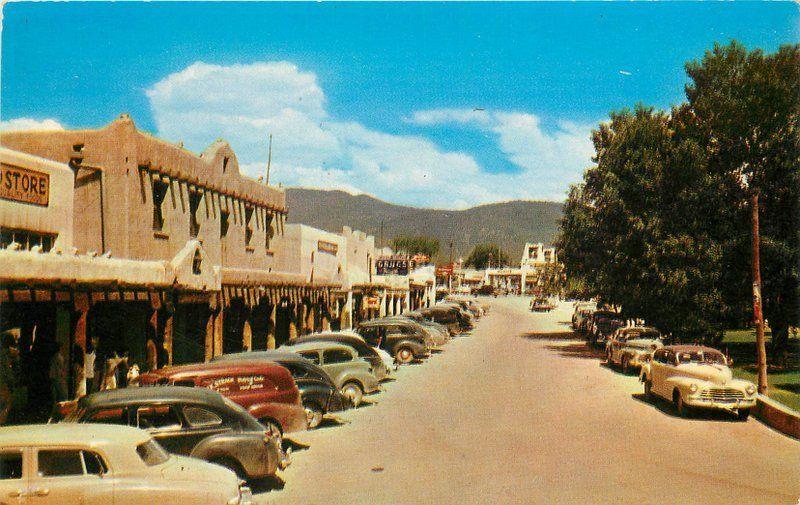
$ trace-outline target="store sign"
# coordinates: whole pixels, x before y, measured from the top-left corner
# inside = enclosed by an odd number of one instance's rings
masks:
[[[329,254],[336,255],[338,251],[338,244],[330,242],[319,240],[318,243],[318,251]]]
[[[0,198],[43,206],[49,205],[49,174],[25,169],[4,164],[0,165]]]
[[[405,276],[409,274],[409,272],[415,268],[415,261],[406,257],[384,257],[376,260],[376,275],[396,275]]]
[[[440,277],[453,276],[454,268],[452,264],[449,265],[437,266],[435,270],[435,276]]]

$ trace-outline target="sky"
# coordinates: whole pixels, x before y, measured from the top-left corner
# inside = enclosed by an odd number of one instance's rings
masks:
[[[748,47],[774,51],[782,44],[800,42],[800,9],[796,3],[183,3],[19,2],[3,5],[0,81],[0,129],[99,128],[126,112],[140,128],[199,153],[219,137],[231,142],[243,173],[255,177],[265,174],[268,134],[273,134],[272,183],[370,194],[392,203],[435,208],[465,208],[485,203],[518,199],[560,201],[591,164],[591,131],[613,111],[643,103],[665,109],[684,100],[685,62],[699,58],[717,42],[740,41]]]

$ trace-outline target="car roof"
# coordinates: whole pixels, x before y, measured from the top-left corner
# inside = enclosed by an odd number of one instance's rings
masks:
[[[177,386],[160,386],[156,387],[132,387],[96,392],[80,399],[80,405],[88,407],[97,406],[111,406],[153,401],[164,402],[187,402],[213,405],[225,408],[225,403],[221,394],[206,388],[185,387]]]
[[[318,350],[346,350],[350,352],[354,352],[353,348],[347,345],[328,341],[311,341],[309,342],[301,343],[293,345],[286,345],[281,347],[284,349],[288,349],[294,352]]]
[[[620,332],[659,332],[658,328],[653,327],[639,326],[632,327],[624,327],[619,329]]]
[[[662,349],[677,352],[711,352],[721,354],[723,353],[717,349],[705,346],[700,345],[686,344],[681,344],[679,345],[672,345],[666,346]]]
[[[198,376],[215,375],[220,372],[230,371],[235,372],[240,371],[253,373],[254,372],[262,373],[266,372],[265,375],[272,371],[276,371],[281,368],[279,364],[265,363],[249,363],[245,364],[233,363],[229,360],[219,360],[211,362],[191,364],[165,367],[149,373],[150,374],[162,377],[169,377],[181,375]]]
[[[65,423],[25,425],[0,427],[0,447],[7,446],[34,445],[40,446],[51,445],[71,445],[76,444],[96,446],[101,445],[116,445],[121,442],[125,443],[138,444],[149,440],[150,436],[145,432],[136,428],[118,425]]]
[[[281,361],[281,362],[294,363],[313,364],[313,362],[301,356],[294,352],[282,350],[267,350],[263,351],[254,351],[226,354],[220,355],[212,359],[212,362],[239,361],[256,361],[263,360],[276,362]]]
[[[600,310],[595,310],[592,315],[599,316],[610,316],[621,317],[621,315],[616,312],[609,310],[604,309]]]

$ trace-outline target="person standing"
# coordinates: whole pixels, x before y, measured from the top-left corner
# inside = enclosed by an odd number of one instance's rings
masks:
[[[96,348],[98,341],[96,337],[92,337],[87,343],[84,355],[83,367],[85,380],[85,394],[90,394],[96,391],[94,384],[96,373],[96,366],[97,350]]]
[[[73,344],[71,356],[72,372],[72,380],[74,385],[73,394],[73,398],[78,399],[86,395],[86,383],[84,365],[84,352],[80,345],[76,344]]]
[[[49,378],[51,382],[51,398],[54,403],[65,401],[67,397],[67,377],[66,362],[63,351],[63,343],[56,343],[56,351],[51,360],[49,371]]]

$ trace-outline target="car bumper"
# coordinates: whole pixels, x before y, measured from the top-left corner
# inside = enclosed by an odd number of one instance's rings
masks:
[[[684,400],[685,404],[694,408],[712,409],[721,410],[731,410],[750,409],[755,407],[757,402],[756,397],[740,399],[732,401],[723,401],[711,399],[707,399],[696,396],[687,396]]]

